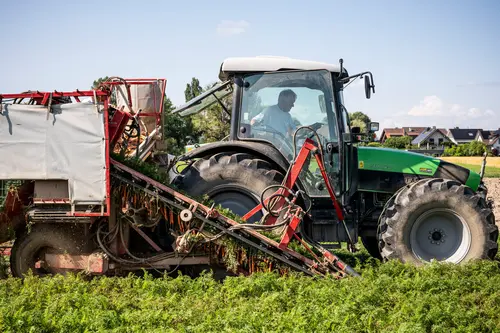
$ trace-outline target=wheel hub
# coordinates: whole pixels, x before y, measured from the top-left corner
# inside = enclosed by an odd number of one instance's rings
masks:
[[[414,221],[410,234],[410,243],[411,249],[415,256],[424,261],[436,260],[457,263],[463,260],[467,254],[471,244],[471,234],[466,222],[461,216],[451,209],[443,208],[434,208],[422,214]]]
[[[434,244],[439,245],[445,242],[446,233],[445,233],[443,229],[434,229],[429,231],[429,235],[431,235],[427,238],[429,239],[431,244]]]

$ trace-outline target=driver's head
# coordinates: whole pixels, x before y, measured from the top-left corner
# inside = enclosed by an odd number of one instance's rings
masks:
[[[278,101],[278,105],[280,109],[286,112],[289,112],[294,105],[297,95],[291,89],[287,89],[280,92]]]

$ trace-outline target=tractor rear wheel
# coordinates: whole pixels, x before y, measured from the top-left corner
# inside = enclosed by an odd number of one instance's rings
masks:
[[[43,262],[43,256],[47,253],[58,253],[79,254],[83,252],[84,248],[84,243],[82,235],[75,234],[75,230],[68,225],[34,224],[29,232],[26,230],[16,238],[11,252],[10,261],[11,271],[13,276],[21,278],[31,270],[34,275],[44,276],[45,275],[53,275],[59,273],[64,273],[64,271],[52,268],[47,268],[42,265],[37,265],[37,263]]]
[[[208,196],[209,199],[238,215],[242,216],[260,203],[260,196],[266,187],[280,183],[283,179],[283,174],[273,168],[270,163],[246,153],[219,153],[212,156],[200,159],[184,170],[182,174],[173,180],[173,184],[190,195],[196,197]],[[263,212],[258,212],[247,222],[254,223],[260,220]]]
[[[498,247],[497,243],[498,231],[493,213],[486,203],[484,199],[474,193],[472,189],[456,181],[441,179],[426,179],[415,183],[403,189],[386,204],[386,208],[381,217],[379,228],[379,244],[381,254],[384,260],[394,259],[419,264],[433,260],[460,263],[475,259],[493,259],[497,253]]]

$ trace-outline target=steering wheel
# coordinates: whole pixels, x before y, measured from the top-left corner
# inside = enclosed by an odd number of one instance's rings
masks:
[[[306,138],[310,139],[314,139],[315,137],[315,133],[311,131],[306,128],[305,128],[296,133],[296,137],[299,139],[306,139]],[[322,134],[317,132],[318,130],[324,126],[326,126],[326,124],[318,122],[315,123],[307,126],[313,129],[319,137],[325,139],[325,141],[328,141],[328,138],[323,135]],[[322,143],[317,143],[320,144]]]

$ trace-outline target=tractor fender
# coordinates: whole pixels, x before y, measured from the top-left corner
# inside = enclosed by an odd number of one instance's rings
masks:
[[[201,158],[223,152],[240,153],[247,153],[269,162],[281,172],[285,175],[290,164],[280,152],[280,151],[273,146],[265,143],[252,141],[253,142],[241,141],[221,141],[207,144],[199,147],[183,155],[179,159],[179,161],[184,161],[192,159]]]

